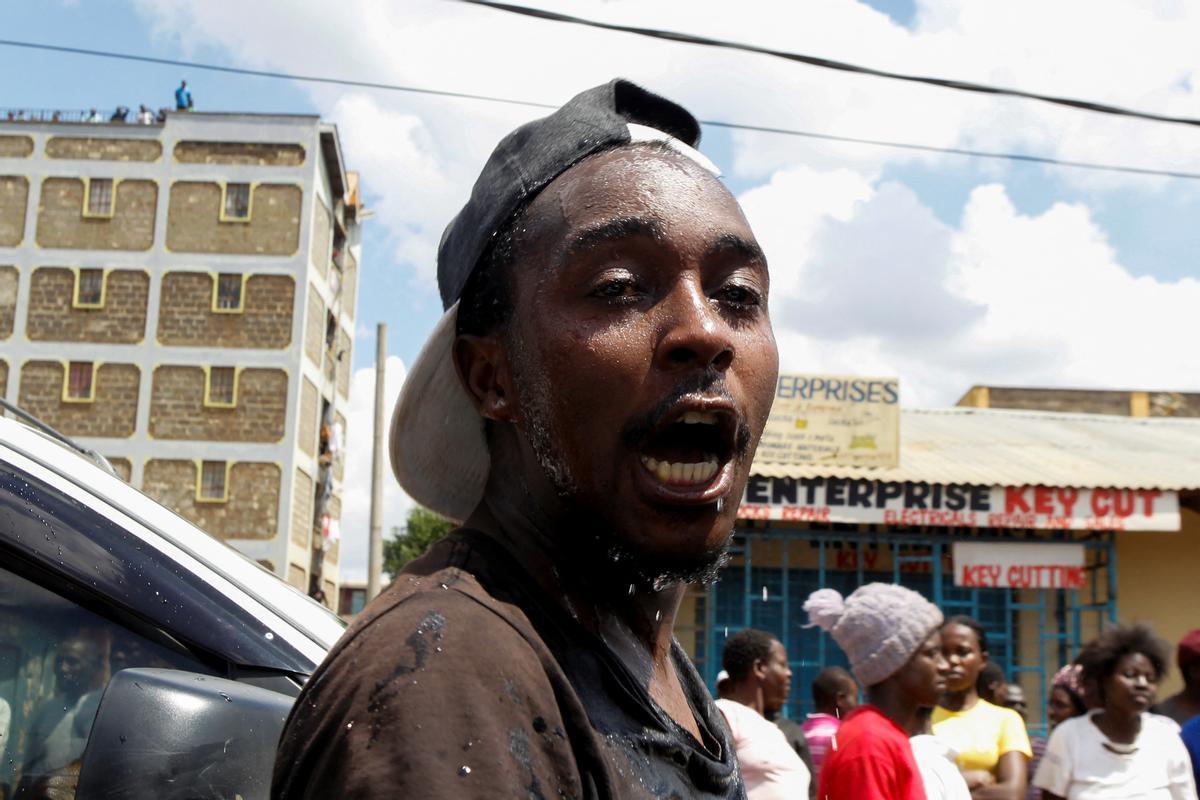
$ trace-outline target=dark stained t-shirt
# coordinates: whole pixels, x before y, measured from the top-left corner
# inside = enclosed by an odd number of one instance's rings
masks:
[[[301,798],[718,798],[745,800],[744,791],[726,729],[700,678],[677,643],[672,646],[677,671],[702,733],[702,744],[667,715],[614,653],[566,612],[561,601],[548,597],[503,546],[481,532],[459,529],[414,562],[356,619],[303,689],[285,727],[275,765],[272,796],[278,800]]]

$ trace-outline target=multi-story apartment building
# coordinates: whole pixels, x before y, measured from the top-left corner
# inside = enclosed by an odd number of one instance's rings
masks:
[[[337,596],[337,539],[360,242],[357,175],[345,170],[337,129],[312,115],[179,113],[153,125],[61,121],[71,116],[14,114],[0,121],[0,395],[107,457],[125,479],[308,592],[321,587],[330,601]]]

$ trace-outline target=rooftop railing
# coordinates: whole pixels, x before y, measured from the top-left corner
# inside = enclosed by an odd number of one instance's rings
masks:
[[[0,122],[79,123],[89,123],[138,124],[138,111],[123,107],[111,111],[68,109],[0,108]],[[154,121],[159,122],[158,113],[152,111]]]

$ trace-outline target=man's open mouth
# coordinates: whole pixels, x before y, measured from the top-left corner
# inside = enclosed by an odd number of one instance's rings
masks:
[[[728,482],[728,467],[735,454],[737,435],[737,417],[728,401],[702,398],[684,398],[652,429],[638,448],[638,454],[645,474],[658,486],[683,499],[703,502],[710,489],[721,495]]]

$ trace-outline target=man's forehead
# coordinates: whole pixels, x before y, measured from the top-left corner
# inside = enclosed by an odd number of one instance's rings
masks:
[[[611,240],[632,236],[663,239],[678,222],[705,222],[716,229],[727,228],[742,235],[749,235],[749,227],[735,199],[713,175],[687,157],[668,150],[642,146],[633,146],[606,152],[582,162],[555,179],[530,205],[525,227],[532,238],[550,238],[543,244],[569,247],[577,236]]]

